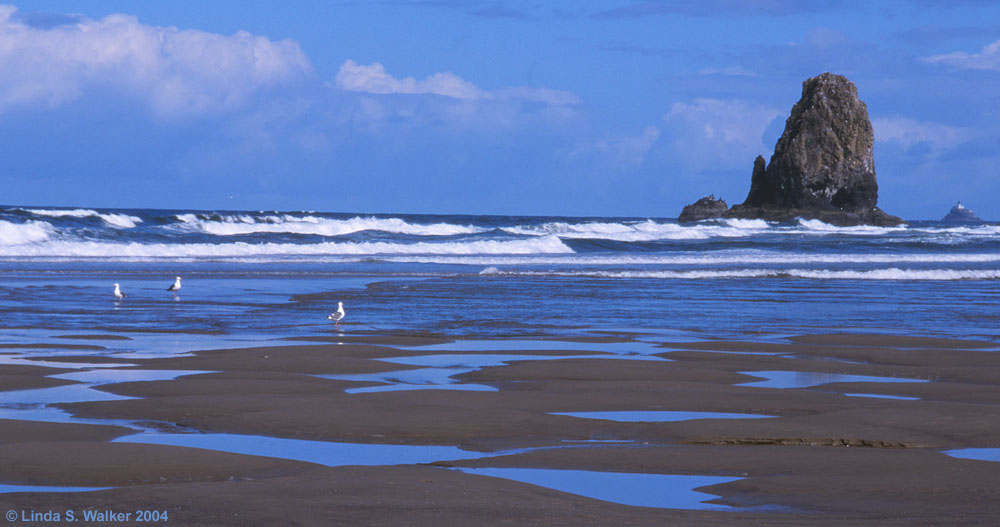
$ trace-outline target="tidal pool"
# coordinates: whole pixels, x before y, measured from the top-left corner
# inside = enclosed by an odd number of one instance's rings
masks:
[[[968,459],[986,461],[1000,462],[1000,448],[968,448],[964,449],[959,449],[944,451],[943,453],[952,457],[964,459]]]
[[[736,481],[743,478],[693,475],[671,475],[526,468],[456,468],[461,472],[472,474],[513,480],[603,501],[634,506],[679,509],[708,510],[738,510],[730,506],[705,503],[719,496],[693,490],[697,488]]]
[[[452,446],[440,446],[344,443],[269,437],[265,436],[213,433],[176,434],[149,432],[116,438],[111,442],[152,444],[184,447],[301,461],[330,466],[344,466],[351,465],[374,466],[420,464],[451,460],[474,459],[493,456],[498,454],[469,451]]]
[[[537,351],[580,351],[613,353],[619,355],[647,355],[666,352],[671,350],[659,347],[659,343],[653,342],[632,341],[626,342],[585,342],[550,340],[509,339],[505,340],[463,340],[445,343],[419,346],[420,350],[437,351]]]
[[[56,493],[73,492],[87,492],[112,489],[114,487],[79,487],[57,486],[41,486],[10,484],[0,484],[0,494],[13,493],[42,492],[52,492]]]
[[[96,402],[135,399],[135,397],[119,395],[95,389],[96,386],[125,382],[136,382],[172,380],[182,376],[209,373],[209,371],[173,370],[112,369],[104,368],[51,375],[51,378],[75,381],[80,383],[53,387],[0,392],[0,418],[32,421],[87,424],[103,424],[133,427],[130,421],[107,419],[75,419],[67,411],[47,405],[63,403]]]
[[[378,383],[378,385],[346,389],[346,393],[360,393],[405,390],[432,389],[444,389],[474,391],[498,391],[495,387],[477,384],[462,384],[452,376],[475,371],[479,368],[437,368],[431,367],[409,370],[403,370],[365,374],[340,374],[318,375],[316,377],[338,380]]]
[[[903,396],[880,394],[858,393],[845,393],[842,395],[853,397],[880,398],[886,399],[905,400],[919,400],[921,399],[918,397]]]
[[[475,371],[487,367],[503,366],[515,361],[547,361],[565,359],[599,359],[669,361],[660,357],[640,355],[573,355],[567,356],[512,354],[441,354],[409,357],[395,357],[376,359],[380,361],[415,366],[424,366],[424,368],[365,374],[323,374],[316,377],[339,380],[380,383],[379,385],[346,389],[346,393],[358,393],[429,389],[440,389],[474,391],[498,391],[498,389],[488,385],[463,383],[453,376]]]
[[[755,414],[713,412],[672,411],[596,411],[592,412],[553,412],[552,415],[561,415],[581,418],[605,420],[624,422],[672,422],[702,419],[746,419],[773,418],[778,416]]]
[[[764,377],[766,380],[739,383],[740,386],[775,388],[806,388],[831,383],[870,382],[889,383],[905,383],[928,382],[928,380],[904,378],[855,375],[819,372],[783,371],[744,371],[739,373],[756,377]]]

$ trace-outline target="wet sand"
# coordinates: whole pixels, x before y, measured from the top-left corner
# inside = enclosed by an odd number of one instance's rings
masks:
[[[599,338],[563,349],[469,353],[549,355],[554,360],[517,362],[460,374],[460,382],[494,387],[497,391],[414,390],[348,394],[344,390],[374,383],[320,378],[325,374],[358,374],[419,369],[374,359],[457,353],[396,346],[440,343],[439,338],[371,335],[332,342],[295,342],[263,348],[207,351],[179,358],[128,360],[142,369],[212,371],[168,381],[121,383],[99,387],[103,391],[140,398],[58,405],[82,418],[141,420],[161,430],[243,434],[338,442],[457,446],[482,453],[531,447],[578,445],[425,465],[328,467],[305,462],[170,446],[109,442],[135,432],[125,427],[0,420],[0,483],[113,487],[99,492],[0,494],[3,510],[169,510],[169,525],[615,525],[994,525],[1000,512],[1000,463],[951,458],[942,450],[1000,446],[1000,357],[993,343],[878,335],[811,335],[774,342],[698,342],[665,344],[652,360],[555,358],[602,354],[601,344],[622,340]],[[705,489],[734,511],[696,511],[624,506],[512,481],[458,472],[454,467],[511,467],[726,476],[744,478]],[[664,423],[621,422],[552,415],[556,412],[641,410],[745,413],[777,416],[765,419],[706,419]],[[800,389],[740,386],[760,379],[754,371],[820,372],[922,380],[893,383],[841,382]],[[5,391],[65,384],[44,376],[66,371],[34,366],[0,366],[0,385]],[[915,397],[911,400],[844,396],[844,392]],[[625,443],[569,443],[595,440]]]

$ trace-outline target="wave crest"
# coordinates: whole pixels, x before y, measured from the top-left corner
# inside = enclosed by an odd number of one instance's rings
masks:
[[[259,216],[244,215],[207,217],[194,214],[179,214],[175,216],[181,223],[180,228],[185,230],[221,236],[243,235],[259,233],[281,233],[315,235],[333,237],[364,231],[378,231],[390,233],[424,236],[444,236],[481,233],[484,229],[477,227],[444,223],[428,224],[413,224],[397,218],[357,217],[345,220],[308,216],[279,215]]]
[[[25,223],[12,223],[4,220],[0,220],[0,247],[16,246],[46,241],[54,230],[50,224],[40,221],[29,221]]]
[[[89,241],[85,242],[61,241],[21,246],[14,250],[5,250],[3,256],[14,257],[141,259],[292,257],[298,256],[387,255],[412,254],[463,255],[492,254],[556,254],[574,252],[556,237],[552,236],[537,239],[494,241],[394,243],[390,242],[329,242],[314,244],[269,243],[257,244],[242,242],[218,244],[201,243],[187,244],[166,244],[116,243]]]
[[[115,227],[124,228],[133,228],[143,220],[139,217],[123,214],[116,214],[100,213],[96,211],[88,209],[58,210],[36,209],[27,209],[25,211],[38,216],[55,217],[72,217],[76,218],[97,217],[106,223]]]
[[[598,239],[627,242],[655,241],[660,240],[701,239],[707,238],[708,234],[697,228],[687,227],[672,223],[660,223],[650,220],[633,224],[621,223],[581,223],[551,222],[539,225],[507,227],[501,229],[511,234],[535,236],[555,235],[565,239]]]

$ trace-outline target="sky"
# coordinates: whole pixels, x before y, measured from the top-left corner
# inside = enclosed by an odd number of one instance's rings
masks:
[[[402,0],[370,1],[126,1],[34,0],[0,5],[0,203],[8,205],[235,210],[310,210],[338,212],[676,217],[683,206],[711,193],[733,205],[745,199],[755,156],[769,158],[805,79],[829,71],[854,81],[873,123],[880,208],[906,219],[939,219],[959,200],[987,220],[1000,218],[1000,4],[989,1],[608,0],[558,1]]]

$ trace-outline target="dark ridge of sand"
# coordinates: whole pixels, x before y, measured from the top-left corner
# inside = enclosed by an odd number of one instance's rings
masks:
[[[958,349],[996,348],[1000,347],[1000,343],[977,340],[936,337],[922,337],[880,334],[850,333],[834,333],[830,334],[805,335],[789,337],[790,341],[798,343],[813,343],[822,345],[859,346],[871,347],[872,346],[898,348]]]
[[[383,345],[361,344],[321,344],[301,345],[297,344],[199,351],[189,355],[152,359],[97,357],[93,362],[127,362],[143,369],[161,369],[237,371],[279,371],[312,375],[327,374],[369,373],[413,369],[420,367],[375,360],[384,358],[455,354],[468,355],[519,354],[545,356],[574,356],[584,354],[615,356],[600,351],[596,345],[593,352],[569,349],[563,350],[542,350],[520,351],[513,346],[508,350],[470,351],[439,351],[416,348],[394,348]],[[88,356],[57,356],[32,356],[33,360],[72,362],[88,362]]]
[[[0,453],[6,450],[9,446],[21,443],[43,445],[51,441],[66,442],[105,442],[121,436],[135,433],[132,429],[108,425],[54,423],[5,419],[0,419],[0,442],[3,446]],[[12,481],[5,475],[0,479],[0,483]],[[46,456],[34,459],[36,464],[43,465],[38,460],[44,460]],[[0,467],[6,466],[0,462]]]
[[[497,387],[497,392],[426,390],[347,394],[343,389],[373,384],[318,378],[315,374],[382,372],[415,368],[373,360],[382,357],[462,353],[393,348],[370,343],[269,346],[265,348],[206,351],[183,357],[132,361],[146,368],[216,371],[168,381],[110,384],[99,389],[142,399],[60,405],[81,416],[156,421],[197,430],[364,443],[460,445],[469,450],[489,451],[528,446],[567,446],[567,440],[626,440],[627,444],[601,443],[422,466],[326,468],[311,464],[174,447],[106,442],[127,429],[0,420],[0,480],[71,485],[123,485],[116,489],[94,493],[0,495],[0,509],[169,508],[173,525],[299,524],[304,525],[751,525],[993,525],[1000,510],[1000,464],[951,458],[942,449],[1000,446],[1000,354],[976,350],[968,341],[924,339],[926,346],[914,347],[908,337],[860,343],[851,335],[807,342],[765,343],[706,342],[659,354],[673,361],[574,359],[517,362],[463,374],[458,380]],[[720,503],[743,507],[777,505],[785,510],[683,511],[617,505],[515,482],[446,470],[447,466],[517,467],[745,477],[710,489]],[[755,378],[742,373],[767,370],[839,373],[930,380],[922,383],[834,383],[804,390],[738,386]],[[779,416],[765,419],[707,419],[662,423],[630,423],[552,415],[556,412],[666,410],[748,413]],[[842,393],[872,393],[922,397],[916,401],[846,396]],[[789,357],[718,351],[772,351],[777,347]],[[581,355],[579,350],[531,352],[536,355]],[[52,369],[38,368],[37,378]]]
[[[30,365],[0,364],[0,392],[8,391],[54,387],[74,383],[73,381],[54,379],[45,376],[73,371],[69,369],[61,369]]]
[[[7,444],[0,451],[0,464],[3,468],[5,482],[15,481],[25,485],[44,485],[102,487],[139,485],[155,483],[214,481],[227,481],[231,479],[262,478],[281,476],[311,468],[313,464],[264,457],[248,456],[206,450],[157,445],[87,441],[64,442],[53,441]]]
[[[403,346],[414,347],[436,345],[461,341],[441,335],[419,334],[386,335],[382,334],[372,334],[370,335],[342,335],[294,337],[283,339],[292,342],[316,342],[335,343],[368,344],[390,346]],[[587,337],[567,337],[563,338],[547,337],[532,338],[526,339],[543,342],[609,343],[630,342],[628,336],[617,333],[598,335]],[[505,339],[486,339],[501,342]]]
[[[340,336],[336,335],[326,336],[316,336],[294,337],[283,339],[292,342],[311,342],[334,343],[365,344],[388,346],[417,346],[443,344],[453,340],[436,336],[412,336],[382,335],[376,334],[374,335],[352,336]]]
[[[134,361],[126,358],[104,355],[32,355],[22,357],[27,361],[45,362],[80,363],[107,364],[134,364]]]
[[[174,334],[197,335],[225,335],[226,331],[221,330],[191,329],[176,329],[161,327],[149,326],[141,328],[131,327],[120,327],[98,326],[90,329],[96,331],[100,331],[115,335],[126,334]]]
[[[871,346],[845,346],[793,343],[767,343],[726,341],[724,342],[696,342],[663,344],[657,347],[664,348],[664,353],[675,353],[687,351],[713,352],[752,355],[788,355],[806,358],[811,357],[827,361],[884,363],[891,364],[908,364],[925,365],[929,357],[944,362],[954,362],[955,353],[994,353],[981,348],[956,346],[945,348],[890,348]],[[673,355],[662,355],[667,358]]]
[[[738,371],[784,371],[788,370],[916,379],[940,382],[957,382],[992,385],[1000,372],[1000,353],[960,349],[938,349],[904,350],[869,348],[854,348],[838,349],[828,352],[824,349],[804,348],[793,346],[783,348],[769,347],[769,351],[780,355],[762,355],[751,352],[743,353],[736,351],[728,343],[717,349],[680,350],[660,353],[659,356],[687,363],[696,363]]]
[[[107,334],[83,334],[81,335],[72,334],[68,335],[59,335],[52,337],[55,338],[62,339],[85,340],[113,340],[118,341],[133,340],[132,338],[123,335]]]
[[[51,343],[28,343],[22,344],[0,343],[0,349],[58,349],[81,350],[87,350],[100,351],[108,349],[103,346],[84,344],[75,344],[61,343],[57,344]]]

